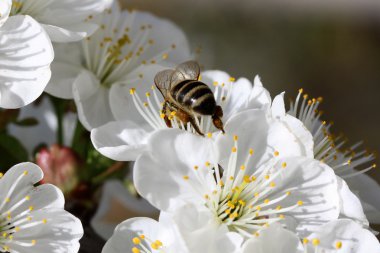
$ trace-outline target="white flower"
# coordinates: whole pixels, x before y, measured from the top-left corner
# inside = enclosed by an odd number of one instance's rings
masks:
[[[162,130],[152,135],[149,144],[149,150],[137,159],[134,170],[134,182],[139,193],[160,210],[171,211],[188,202],[193,203],[198,206],[205,206],[213,212],[215,220],[221,224],[226,224],[230,230],[249,235],[273,222],[283,221],[290,227],[295,224],[298,234],[307,234],[317,226],[339,217],[339,202],[336,177],[331,168],[312,158],[312,145],[311,136],[300,121],[288,115],[278,116],[285,112],[278,103],[281,99],[276,98],[272,107],[273,112],[268,115],[267,110],[250,110],[240,113],[229,120],[225,126],[226,134],[218,134],[215,141],[178,130]]]
[[[94,21],[100,25],[100,29],[91,36],[81,42],[68,45],[64,44],[56,48],[56,61],[52,64],[53,74],[52,79],[46,90],[50,94],[62,98],[75,100],[80,121],[89,130],[120,118],[119,113],[125,109],[123,105],[123,100],[130,100],[129,93],[129,85],[151,85],[155,73],[162,69],[158,64],[164,64],[169,60],[174,62],[187,59],[190,55],[186,38],[180,29],[171,22],[158,18],[148,13],[133,11],[121,11],[115,3],[113,9],[104,11],[101,15],[94,17]]]
[[[364,229],[353,221],[346,219],[342,219],[327,223],[326,225],[319,227],[317,231],[306,238],[302,239],[302,245],[296,234],[284,229],[278,224],[274,224],[267,229],[263,230],[253,238],[247,241],[243,246],[242,253],[249,253],[253,252],[266,253],[280,253],[284,252],[291,253],[316,253],[320,252],[327,253],[375,253],[380,251],[380,244],[374,235],[369,231]]]
[[[79,41],[95,32],[98,26],[92,22],[93,16],[111,6],[112,0],[83,0],[79,1],[65,0],[14,0],[12,6],[10,15],[29,15],[39,22],[49,35],[51,40],[54,42],[66,42]]]
[[[103,187],[101,199],[97,211],[91,221],[91,226],[102,238],[106,240],[110,238],[116,226],[123,221],[129,218],[143,216],[153,218],[158,217],[158,211],[148,203],[145,199],[137,197],[131,194],[121,182],[114,180],[106,181]]]
[[[45,184],[34,187],[43,177],[42,171],[37,165],[30,163],[21,163],[13,167],[4,175],[0,174],[0,231],[1,235],[0,240],[0,252],[20,253],[45,252],[68,253],[74,253],[78,252],[79,246],[79,240],[83,234],[83,229],[80,221],[63,209],[64,203],[64,198],[62,193],[56,186]]]
[[[12,124],[8,126],[9,133],[17,138],[27,150],[31,158],[37,146],[44,144],[48,146],[58,143],[57,136],[58,121],[50,100],[46,97],[41,100],[40,104],[31,104],[21,109],[18,120],[22,120],[28,118],[34,118],[38,120],[38,125],[25,127]],[[77,117],[76,114],[69,112],[64,115],[63,120],[63,131],[64,135],[63,141],[65,146],[71,146],[77,121]]]
[[[167,128],[164,120],[161,116],[161,111],[162,107],[161,103],[164,99],[153,85],[151,90],[149,86],[139,86],[135,89],[130,86],[131,90],[132,99],[124,99],[119,102],[124,105],[119,107],[120,114],[123,121],[111,122],[101,127],[94,129],[91,133],[91,138],[94,145],[97,150],[104,155],[112,159],[125,161],[134,160],[142,153],[146,146],[149,136],[161,129]],[[222,107],[224,116],[222,120],[224,124],[234,115],[243,110],[255,108],[260,108],[271,103],[271,99],[268,92],[264,89],[259,78],[256,76],[253,87],[250,81],[245,78],[241,78],[236,81],[226,73],[221,71],[207,71],[202,73],[201,77],[202,81],[210,87],[214,94],[217,104]],[[213,125],[211,121],[211,117],[201,117],[199,127],[203,133],[210,133],[218,131]],[[173,127],[185,129],[174,119],[171,120]],[[143,102],[139,95],[145,94],[147,99]],[[194,129],[190,125],[188,126],[189,131],[195,133]]]
[[[39,23],[29,16],[24,16],[20,15],[8,17],[12,4],[12,0],[6,0],[0,2],[0,90],[0,107],[10,109],[22,107],[32,102],[39,97],[44,90],[51,76],[50,65],[54,57],[54,52],[49,37]]]
[[[370,164],[375,159],[374,154],[368,153],[368,151],[359,149],[361,142],[347,148],[346,140],[343,139],[342,136],[334,137],[330,132],[331,125],[320,119],[321,113],[317,110],[323,98],[309,99],[308,94],[303,94],[303,90],[300,89],[295,102],[291,104],[291,108],[288,113],[300,119],[312,134],[314,141],[314,158],[320,160],[332,167],[338,178],[342,183],[338,184],[343,197],[348,194],[344,192],[347,187],[346,182],[351,190],[359,195],[360,199],[349,193],[350,197],[342,200],[343,205],[347,204],[347,201],[353,201],[344,208],[342,208],[342,215],[355,219],[368,226],[367,221],[363,211],[359,211],[361,208],[360,200],[361,200],[365,208],[367,208],[366,212],[369,216],[371,222],[380,223],[380,205],[374,198],[380,190],[380,186],[372,179],[364,173],[376,167],[376,164]],[[354,214],[355,208],[358,212]]]
[[[186,253],[200,253],[204,252],[213,253],[239,253],[243,239],[242,237],[221,227],[215,228],[216,224],[210,223],[209,212],[196,212],[193,206],[189,205],[180,209],[174,214],[161,213],[160,218],[158,222],[149,218],[132,218],[122,223],[116,228],[114,233],[103,249],[102,253],[122,253],[126,252],[141,253],[157,252],[168,253],[173,253],[177,252]]]

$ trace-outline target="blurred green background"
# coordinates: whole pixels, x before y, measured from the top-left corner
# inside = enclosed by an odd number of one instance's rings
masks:
[[[242,76],[252,80],[256,74],[260,75],[264,84],[273,96],[282,91],[287,91],[287,98],[294,98],[301,87],[313,97],[323,96],[324,100],[321,109],[325,112],[324,119],[334,121],[333,133],[344,133],[352,144],[363,139],[365,147],[372,151],[380,151],[380,1],[376,0],[357,1],[353,0],[324,0],[314,1],[292,0],[268,0],[264,1],[248,0],[233,1],[223,0],[122,0],[124,7],[148,11],[171,20],[181,27],[187,35],[194,51],[201,47],[201,63],[208,69],[220,69],[237,78]],[[369,173],[380,182],[380,173],[375,169]]]

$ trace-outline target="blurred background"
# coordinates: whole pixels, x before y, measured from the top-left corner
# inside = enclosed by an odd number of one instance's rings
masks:
[[[242,0],[238,1],[226,0],[143,0],[121,0],[124,7],[148,11],[171,20],[181,27],[187,35],[194,52],[200,52],[201,63],[208,69],[221,69],[236,77],[246,77],[252,81],[256,74],[260,75],[265,86],[273,96],[283,91],[287,92],[287,98],[295,98],[300,87],[313,97],[323,96],[324,100],[320,109],[324,111],[324,120],[334,121],[333,132],[337,134],[344,133],[352,144],[363,139],[365,147],[372,151],[380,151],[380,0],[320,0],[316,1],[294,0]],[[369,173],[380,183],[380,173],[375,169]]]

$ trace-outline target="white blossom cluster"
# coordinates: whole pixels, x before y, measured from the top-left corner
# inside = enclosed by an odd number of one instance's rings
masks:
[[[142,203],[132,202],[144,209],[151,205],[160,211],[159,219],[143,218],[131,218],[118,225],[111,236],[112,226],[108,227],[94,218],[92,223],[96,231],[108,240],[102,253],[192,252],[299,253],[336,253],[380,253],[380,245],[369,223],[380,223],[380,214],[374,197],[379,191],[378,185],[364,173],[375,167],[373,155],[359,149],[359,144],[349,147],[331,134],[329,124],[322,120],[318,111],[321,98],[310,98],[301,90],[287,111],[283,93],[272,98],[257,76],[252,84],[247,78],[235,79],[223,71],[211,70],[202,72],[199,80],[209,86],[223,111],[224,134],[213,126],[211,117],[197,117],[197,125],[206,136],[201,136],[191,127],[182,123],[172,114],[172,128],[168,128],[161,111],[163,98],[153,81],[158,72],[191,59],[192,55],[184,33],[173,23],[144,12],[121,10],[117,3],[110,0],[1,0],[0,8],[0,108],[20,108],[36,100],[44,91],[59,98],[74,100],[80,122],[91,134],[91,142],[101,154],[114,160],[134,162],[133,179],[138,194],[144,199]],[[48,184],[36,185],[43,177],[42,169],[31,163],[14,165],[6,174],[0,174],[0,252],[21,253],[28,252],[77,253],[83,232],[81,222],[63,209],[64,197],[60,189]],[[101,204],[99,211],[104,212],[105,207]],[[120,191],[111,194],[124,194]]]

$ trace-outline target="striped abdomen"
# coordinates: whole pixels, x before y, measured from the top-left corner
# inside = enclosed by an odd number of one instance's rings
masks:
[[[209,87],[205,84],[201,82],[192,80],[186,80],[176,85],[171,89],[170,94],[175,101],[180,105],[184,107],[189,110],[202,115],[214,115],[216,108],[216,104],[214,96],[212,92]]]

